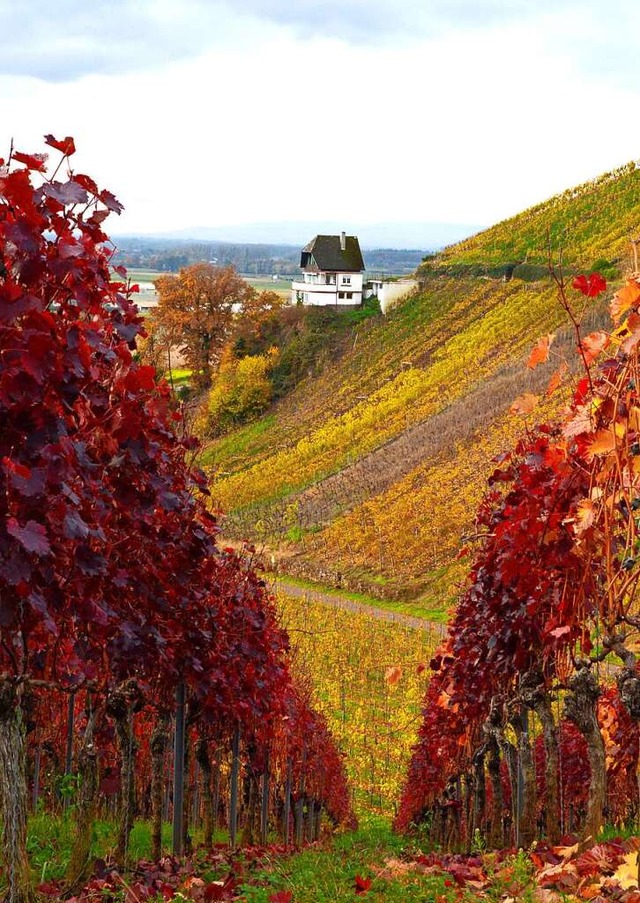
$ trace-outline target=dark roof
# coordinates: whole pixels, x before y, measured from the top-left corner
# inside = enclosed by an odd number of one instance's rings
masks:
[[[362,272],[365,267],[357,236],[345,236],[345,251],[341,250],[341,235],[318,235],[305,246],[301,255],[301,268],[309,270],[315,270],[349,272]]]

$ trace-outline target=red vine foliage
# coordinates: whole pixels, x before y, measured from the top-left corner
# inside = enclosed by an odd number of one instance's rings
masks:
[[[51,173],[46,155],[15,152],[0,162],[0,689],[0,719],[18,727],[11,755],[21,758],[20,725],[41,717],[53,694],[75,693],[78,707],[104,716],[109,699],[134,680],[137,701],[128,714],[152,710],[166,717],[177,684],[186,684],[191,719],[204,724],[203,732],[220,744],[239,726],[248,744],[273,744],[286,718],[296,742],[311,729],[319,760],[326,755],[337,778],[322,798],[341,820],[350,815],[344,773],[326,728],[311,711],[294,720],[287,714],[296,695],[287,666],[288,643],[263,584],[239,557],[216,546],[217,524],[207,509],[205,476],[188,464],[196,442],[187,434],[166,383],[136,361],[136,339],[145,333],[122,269],[120,283],[112,281],[111,246],[102,225],[109,214],[123,210],[116,197],[73,168],[74,140],[45,138],[57,158]],[[20,881],[14,862],[8,869],[11,888]]]
[[[611,302],[613,330],[583,336],[562,276],[554,272],[561,301],[574,326],[584,373],[561,420],[538,426],[499,461],[476,521],[480,540],[465,591],[450,623],[448,641],[430,664],[434,675],[425,702],[424,718],[396,823],[401,828],[437,811],[456,779],[466,778],[467,830],[487,827],[483,770],[485,758],[501,758],[510,775],[510,793],[496,805],[505,807],[491,824],[513,822],[516,840],[523,815],[513,804],[517,780],[531,819],[535,810],[545,813],[549,824],[567,822],[566,802],[573,799],[586,833],[595,834],[606,812],[629,816],[637,803],[634,773],[638,755],[637,720],[640,716],[640,685],[633,646],[640,624],[637,608],[640,544],[640,447],[639,345],[640,341],[640,282],[632,276]],[[594,273],[574,279],[572,287],[590,300],[607,289],[604,279]],[[607,690],[602,698],[601,679],[613,672],[598,665],[613,653],[625,664],[617,678],[620,691]],[[553,336],[544,336],[532,351],[528,365],[534,367],[548,358]],[[577,730],[586,751],[568,766],[563,748]],[[527,724],[541,731],[536,750],[537,769],[533,760]],[[549,385],[554,392],[568,370],[564,361]],[[567,725],[560,715],[559,693],[563,695]],[[571,777],[577,762],[583,762],[580,777]]]

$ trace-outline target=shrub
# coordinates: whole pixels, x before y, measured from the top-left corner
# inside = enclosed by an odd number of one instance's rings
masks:
[[[272,348],[264,354],[245,356],[239,360],[230,354],[223,360],[216,382],[208,395],[205,430],[212,435],[219,435],[234,426],[248,422],[259,416],[269,405],[273,396],[272,384],[268,376],[279,358],[278,348]]]

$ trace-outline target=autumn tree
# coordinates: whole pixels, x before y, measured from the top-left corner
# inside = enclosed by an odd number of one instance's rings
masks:
[[[170,353],[173,346],[178,347],[192,371],[197,388],[208,388],[219,363],[223,348],[240,324],[255,323],[264,313],[272,310],[279,302],[278,296],[271,292],[258,293],[231,267],[217,267],[208,263],[198,263],[181,269],[178,275],[161,276],[155,283],[160,301],[152,321],[152,329],[156,343],[160,342],[167,352],[167,364],[171,366]]]

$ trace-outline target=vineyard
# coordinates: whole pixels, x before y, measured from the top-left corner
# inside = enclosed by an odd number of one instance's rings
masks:
[[[573,342],[548,265],[561,259],[574,270],[602,269],[615,287],[633,263],[631,236],[640,208],[640,175],[631,163],[431,257],[420,267],[420,291],[389,315],[362,321],[321,370],[308,375],[263,418],[207,444],[201,463],[213,479],[213,499],[227,515],[224,528],[231,537],[250,539],[280,551],[290,572],[389,598],[422,598],[427,609],[446,608],[456,594],[461,571],[450,563],[462,535],[473,531],[473,515],[484,481],[492,471],[492,457],[509,449],[521,424],[513,424],[507,414],[512,400],[525,392],[542,393],[557,361],[573,356],[564,353]],[[528,350],[540,334],[558,333],[551,360],[535,372],[524,367]],[[588,330],[606,328],[606,309],[600,298],[583,298],[579,313],[589,320]],[[451,506],[437,488],[445,481],[450,486]],[[431,513],[429,519],[418,515],[424,503]],[[555,396],[547,403],[557,406],[564,402]]]
[[[635,270],[611,287],[599,271],[570,277],[553,265],[544,281],[451,274],[446,267],[469,265],[488,234],[426,263],[423,290],[383,323],[364,318],[340,365],[301,385],[268,415],[206,449],[201,459],[230,469],[212,483],[192,464],[199,447],[169,386],[138,359],[136,342],[144,333],[124,270],[113,281],[111,246],[101,224],[123,208],[113,195],[73,168],[74,141],[46,136],[49,157],[13,151],[0,167],[0,465],[4,489],[0,533],[0,803],[3,827],[0,884],[7,903],[68,899],[77,903],[243,900],[265,903],[368,899],[595,901],[639,902],[640,722],[640,277]],[[449,625],[359,606],[348,598],[272,592],[255,569],[256,549],[226,547],[214,513],[222,503],[231,511],[225,530],[293,544],[337,583],[350,580],[350,566],[390,593],[409,587],[437,614],[452,605]],[[540,218],[558,214],[558,229],[582,218],[585,203],[599,224],[614,197],[622,219],[597,243],[585,225],[570,260],[606,250],[622,268],[621,238],[637,187],[636,167],[625,167],[490,232],[493,254],[529,254],[541,233]]]
[[[292,666],[298,681],[310,685],[313,707],[323,714],[337,743],[347,753],[346,764],[356,812],[394,815],[412,747],[416,739],[426,682],[427,666],[442,637],[442,628],[427,624],[423,630],[404,625],[400,616],[397,622],[380,619],[370,614],[317,603],[308,598],[299,599],[280,594],[278,607],[292,644]]]
[[[165,381],[157,384],[155,370],[138,364],[133,356],[142,327],[126,284],[111,280],[109,244],[101,223],[122,207],[113,195],[71,168],[74,140],[45,139],[57,158],[49,175],[46,155],[15,152],[0,164],[0,288],[2,528],[0,535],[0,577],[2,581],[0,697],[0,800],[3,817],[3,882],[8,903],[35,900],[27,827],[29,811],[57,813],[73,804],[74,833],[63,878],[39,892],[69,897],[80,892],[97,869],[91,853],[97,816],[116,819],[115,862],[126,867],[135,813],[143,813],[151,823],[153,861],[161,860],[163,822],[173,821],[172,849],[176,857],[191,851],[191,822],[200,820],[204,845],[210,848],[216,827],[225,826],[231,848],[279,833],[285,846],[318,836],[323,817],[336,825],[354,824],[343,761],[322,716],[311,708],[307,690],[292,677],[287,640],[265,587],[243,560],[218,545],[218,528],[208,509],[206,479],[188,464],[194,447]],[[147,897],[162,891],[162,876],[155,874]],[[223,890],[227,899],[237,882]]]

